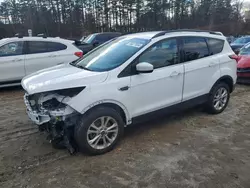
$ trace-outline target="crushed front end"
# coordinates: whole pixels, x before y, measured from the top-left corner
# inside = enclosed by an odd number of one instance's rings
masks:
[[[74,142],[73,136],[74,132],[74,127],[78,118],[80,114],[68,105],[68,103],[71,99],[73,97],[79,93],[84,89],[82,88],[76,88],[74,89],[69,89],[57,91],[53,91],[29,95],[26,93],[24,96],[24,101],[27,108],[27,113],[29,117],[33,122],[39,126],[39,131],[47,131],[49,134],[48,138],[52,144],[56,148],[61,148],[66,147],[71,154],[76,153],[76,146]]]

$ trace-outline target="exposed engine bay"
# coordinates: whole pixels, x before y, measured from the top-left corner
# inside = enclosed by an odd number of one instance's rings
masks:
[[[73,138],[74,133],[74,129],[77,120],[80,114],[68,105],[68,103],[71,99],[73,97],[85,88],[75,88],[75,89],[46,92],[31,95],[25,94],[24,99],[25,103],[27,107],[27,112],[30,119],[38,125],[40,131],[46,131],[49,133],[48,140],[52,143],[53,147],[60,149],[66,147],[71,154],[75,153],[77,149],[76,145]]]

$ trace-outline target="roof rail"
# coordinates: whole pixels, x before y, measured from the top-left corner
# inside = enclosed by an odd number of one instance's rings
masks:
[[[39,34],[36,36],[40,37],[47,38],[46,34]]]
[[[173,30],[163,31],[155,35],[153,38],[156,38],[164,35],[168,33],[181,32],[205,32],[216,35],[224,35],[220,32],[210,31],[205,30],[201,30],[187,29],[179,29],[177,30]]]
[[[14,37],[23,38],[23,36],[19,33],[18,33],[14,35],[16,36]]]

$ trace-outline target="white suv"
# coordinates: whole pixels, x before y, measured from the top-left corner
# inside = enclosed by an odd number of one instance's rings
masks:
[[[58,38],[34,37],[14,37],[0,40],[0,87],[12,86],[16,85],[20,85],[22,78],[32,73],[42,69],[57,65],[57,64],[68,63],[78,59],[78,58],[82,56],[82,51],[73,45],[74,41],[67,40]]]
[[[28,76],[22,80],[22,85],[26,92],[24,99],[27,106],[27,112],[31,120],[39,125],[40,129],[45,129],[49,131],[52,144],[57,147],[64,145],[73,153],[76,147],[81,151],[93,154],[101,154],[109,151],[115,146],[122,135],[125,126],[147,118],[155,117],[160,113],[167,114],[197,105],[204,104],[210,113],[217,114],[222,112],[226,107],[236,82],[236,56],[230,47],[225,37],[215,32],[178,30],[180,31],[156,32],[139,33],[123,36],[108,42],[97,48],[78,61],[65,65],[60,65]]]

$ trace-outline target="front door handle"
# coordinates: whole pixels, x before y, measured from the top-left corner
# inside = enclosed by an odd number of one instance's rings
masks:
[[[121,91],[127,91],[129,88],[129,86],[126,86],[119,89]]]
[[[18,62],[22,61],[22,59],[14,59],[13,62]]]
[[[57,56],[54,54],[53,55],[49,55],[48,57],[52,57],[52,58]]]
[[[175,71],[171,73],[170,77],[175,77],[180,75],[182,73]]]

